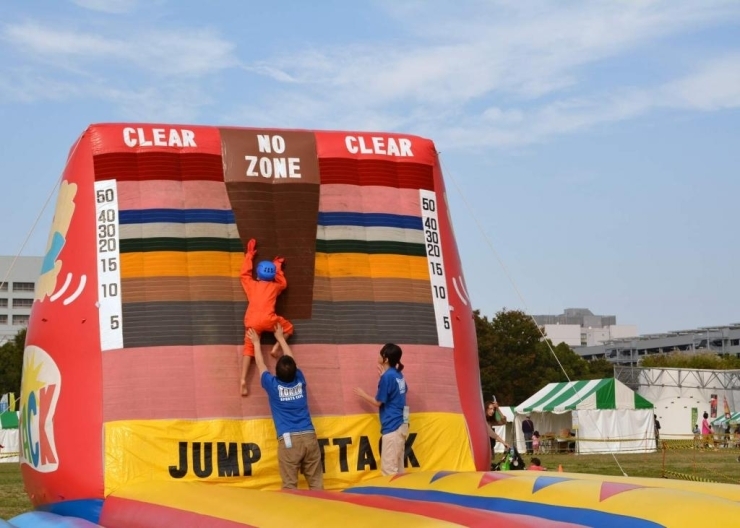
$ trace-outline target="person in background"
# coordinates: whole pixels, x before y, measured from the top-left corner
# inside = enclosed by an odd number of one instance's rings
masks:
[[[533,454],[532,445],[532,436],[535,431],[533,421],[532,422],[531,417],[528,413],[525,419],[522,423],[522,431],[524,435],[526,446],[526,454]]]
[[[536,454],[540,454],[540,435],[539,431],[534,431],[532,435],[532,445],[533,453]]]
[[[722,444],[724,447],[728,447],[730,444],[730,434],[731,428],[730,421],[728,420],[724,422]]]
[[[693,438],[693,447],[691,448],[700,448],[701,446],[701,434],[700,429],[697,423],[694,423],[692,428]]]
[[[528,468],[528,470],[533,471],[547,471],[547,468],[543,467],[539,458],[535,457],[533,457],[532,459],[531,457],[531,462]]]
[[[402,372],[404,366],[401,362],[402,348],[389,342],[381,348],[378,359],[378,372],[380,376],[377,392],[374,398],[360,388],[354,388],[355,394],[365,401],[378,408],[380,417],[382,438],[381,473],[385,476],[403,473],[405,457],[405,445],[409,430],[409,410],[406,403],[407,391],[407,385]]]
[[[714,442],[712,436],[712,427],[708,420],[709,416],[707,412],[703,412],[703,419],[701,423],[701,430],[703,446],[708,448],[710,444],[714,449]]]
[[[656,448],[659,448],[659,444],[660,436],[659,431],[661,427],[660,423],[657,417],[658,416],[654,414],[654,431],[656,444]]]
[[[507,423],[507,419],[500,410],[496,401],[490,401],[486,403],[486,415],[487,429],[490,443],[492,458],[497,441],[504,445],[507,450],[509,446],[496,432],[494,427],[504,425]]]

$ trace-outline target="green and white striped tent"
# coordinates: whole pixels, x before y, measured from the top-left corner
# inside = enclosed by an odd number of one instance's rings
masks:
[[[724,425],[728,421],[731,423],[740,423],[740,412],[732,413],[729,419],[724,415],[722,415],[713,420],[711,423],[714,426]]]
[[[520,424],[527,415],[531,416],[535,428],[542,435],[550,432],[557,438],[565,439],[569,430],[574,430],[577,436],[576,448],[579,453],[633,452],[637,453],[652,452],[656,447],[654,433],[653,404],[616,379],[615,378],[556,383],[547,385],[515,408],[516,415],[517,445],[520,450],[526,450]]]
[[[546,412],[561,413],[576,410],[599,409],[653,409],[654,405],[615,378],[605,379],[555,383],[549,384],[515,408],[518,413],[535,412]]]

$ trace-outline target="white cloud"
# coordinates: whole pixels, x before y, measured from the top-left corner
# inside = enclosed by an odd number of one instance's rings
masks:
[[[252,71],[265,75],[281,87],[254,106],[273,123],[288,119],[297,126],[340,127],[350,118],[358,119],[351,128],[367,128],[367,123],[392,125],[438,138],[454,146],[516,146],[545,140],[556,135],[586,130],[600,124],[632,119],[659,107],[703,109],[737,106],[735,85],[740,71],[731,59],[722,59],[717,67],[709,65],[701,71],[669,83],[657,78],[630,78],[629,84],[615,84],[607,91],[585,83],[597,84],[588,67],[616,58],[622,58],[664,38],[689,33],[740,19],[740,3],[725,1],[690,0],[678,4],[669,0],[637,2],[604,0],[585,3],[554,2],[474,1],[463,4],[416,2],[395,3],[390,1],[381,4],[409,36],[388,42],[298,51],[293,50],[249,66]]]
[[[7,25],[3,29],[1,36],[7,42],[30,55],[45,59],[56,58],[67,60],[74,64],[83,64],[115,61],[142,69],[152,74],[165,75],[203,76],[236,65],[235,45],[223,39],[212,31],[202,29],[177,31],[169,30],[153,30],[129,33],[126,37],[111,38],[84,32],[47,26],[31,22]]]
[[[11,103],[32,103],[40,100],[59,102],[73,99],[91,101],[106,101],[114,104],[119,110],[119,118],[134,121],[178,122],[183,123],[196,121],[201,110],[214,102],[198,83],[176,82],[161,82],[151,86],[125,88],[101,79],[89,79],[84,83],[62,79],[28,70],[15,70],[8,72],[0,72],[0,104]]]
[[[31,21],[0,26],[0,42],[4,41],[6,49],[14,48],[22,67],[0,66],[0,102],[32,102],[38,100],[62,100],[85,99],[107,101],[117,106],[123,118],[132,119],[188,122],[195,120],[204,107],[215,102],[207,94],[205,89],[216,74],[236,65],[235,45],[208,29],[171,30],[143,29],[132,32],[120,27],[113,36],[77,30],[69,27],[45,25]]]
[[[610,1],[581,4],[546,3],[472,2],[479,10],[440,12],[423,4],[405,5],[402,11],[407,30],[415,35],[406,41],[299,52],[292,50],[260,65],[299,83],[357,90],[369,104],[383,104],[390,100],[414,99],[433,102],[456,101],[502,92],[522,97],[539,97],[575,84],[579,67],[626,52],[655,39],[681,31],[698,29],[708,24],[740,15],[740,5],[729,3],[685,2],[680,5],[670,2],[619,2]]]
[[[736,53],[710,61],[693,74],[670,83],[663,87],[664,104],[677,107],[708,111],[740,107],[740,53]]]
[[[101,87],[95,90],[90,96],[110,101],[120,107],[123,115],[127,120],[135,121],[174,122],[181,123],[196,122],[201,109],[214,101],[209,97],[197,85],[177,85],[168,85],[131,90],[125,90],[113,87]]]
[[[210,29],[117,28],[112,34],[79,30],[75,27],[27,22],[0,26],[0,39],[20,54],[24,69],[0,71],[0,98],[18,100],[80,98],[95,86],[95,97],[114,102],[129,116],[150,112],[175,119],[196,117],[204,105],[219,103],[206,97],[205,82],[230,68],[241,67],[250,75],[233,106],[223,104],[224,121],[311,128],[380,129],[413,132],[433,137],[447,148],[484,146],[516,147],[645,115],[656,108],[711,110],[739,107],[740,61],[737,54],[712,59],[691,57],[704,63],[692,73],[676,74],[661,69],[662,79],[648,72],[623,80],[615,75],[602,84],[592,67],[603,68],[612,60],[625,60],[664,39],[738,21],[740,4],[729,1],[686,0],[679,4],[669,0],[596,0],[588,3],[499,0],[473,0],[453,4],[434,0],[399,2],[383,0],[378,4],[402,31],[392,39],[374,43],[338,45],[334,47],[305,46],[245,65],[237,57],[235,44]],[[136,3],[75,0],[88,8],[121,10]],[[691,68],[688,58],[674,61],[674,68]]]
[[[72,2],[78,6],[83,8],[110,14],[121,14],[130,12],[136,9],[138,3],[137,0],[72,0]]]
[[[62,101],[74,97],[79,97],[83,92],[80,85],[59,79],[53,79],[43,74],[27,70],[0,71],[0,104],[13,102],[30,103],[41,99],[43,100]]]

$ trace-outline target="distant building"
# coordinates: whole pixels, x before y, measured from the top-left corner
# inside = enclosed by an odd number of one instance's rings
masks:
[[[594,315],[589,309],[581,308],[566,308],[563,314],[557,315],[534,315],[533,317],[538,325],[578,325],[582,327],[586,327],[600,328],[612,325],[616,325],[616,316],[612,315],[602,316],[604,315]]]
[[[638,332],[636,325],[616,325],[616,315],[594,315],[589,309],[581,308],[569,308],[559,315],[533,315],[534,319],[544,330],[548,338],[556,345],[564,343],[572,347],[597,345],[614,339],[637,336]]]
[[[608,340],[601,344],[574,348],[575,352],[587,359],[604,358],[618,365],[626,365],[636,366],[643,357],[656,354],[663,354],[672,352],[730,354],[740,357],[740,323],[722,326],[704,327],[695,329],[676,331],[658,334],[651,334],[634,337],[627,337]]]
[[[40,274],[43,257],[22,257],[0,256],[0,345],[14,338],[17,333],[27,326],[34,300],[36,282]],[[7,275],[6,283],[2,282]]]

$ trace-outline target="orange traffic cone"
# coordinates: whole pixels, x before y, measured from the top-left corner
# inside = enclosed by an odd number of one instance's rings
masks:
[[[562,464],[559,464],[558,467],[558,472],[563,472],[563,469]]]

